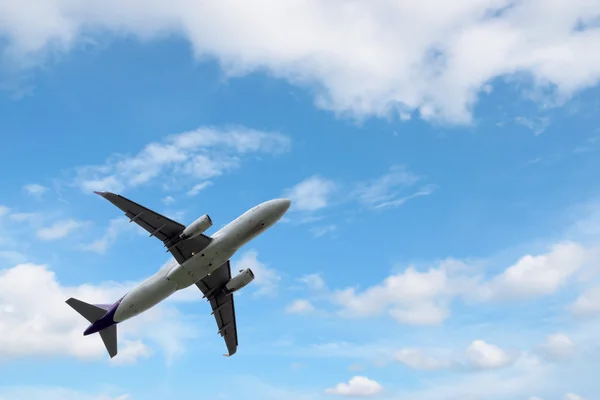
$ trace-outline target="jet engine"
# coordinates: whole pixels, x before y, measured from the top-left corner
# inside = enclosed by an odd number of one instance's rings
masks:
[[[208,214],[205,214],[193,222],[184,229],[180,235],[180,238],[183,240],[192,238],[198,236],[204,232],[212,226],[212,221]]]
[[[227,294],[230,294],[241,289],[247,285],[254,280],[254,275],[250,268],[243,270],[226,284],[223,291]]]

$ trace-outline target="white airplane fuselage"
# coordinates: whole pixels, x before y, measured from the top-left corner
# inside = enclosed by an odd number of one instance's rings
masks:
[[[174,259],[166,266],[133,289],[109,308],[106,318],[93,324],[86,330],[85,335],[94,333],[110,324],[120,323],[137,315],[151,308],[167,298],[177,291],[189,287],[209,275],[229,259],[244,245],[262,233],[278,221],[286,212],[291,204],[289,199],[275,199],[259,204],[246,212],[228,224],[211,236],[212,240],[207,247],[187,260],[181,265]]]

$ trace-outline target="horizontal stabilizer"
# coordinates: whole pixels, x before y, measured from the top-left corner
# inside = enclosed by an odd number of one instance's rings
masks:
[[[92,324],[102,318],[106,314],[109,307],[111,306],[103,305],[94,305],[86,303],[74,298],[70,298],[65,302]],[[111,358],[117,355],[118,350],[117,345],[117,330],[116,325],[112,325],[98,332]],[[93,328],[93,325],[89,326]]]
[[[110,358],[116,357],[118,351],[117,344],[117,325],[113,325],[109,327],[100,331],[99,333],[104,344],[109,354]]]
[[[70,298],[65,302],[71,307],[91,323],[92,323],[103,317],[106,314],[107,310],[91,304],[86,303],[74,298]]]

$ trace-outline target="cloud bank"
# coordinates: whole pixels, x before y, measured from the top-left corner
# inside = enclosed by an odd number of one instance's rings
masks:
[[[488,93],[492,80],[504,77],[526,77],[530,83],[527,95],[535,97],[542,93],[551,95],[552,100],[561,101],[586,88],[596,85],[600,78],[600,57],[596,50],[600,41],[600,3],[588,0],[460,0],[442,3],[436,0],[426,0],[415,3],[392,0],[335,0],[324,2],[313,0],[252,1],[226,0],[213,3],[182,0],[171,2],[133,0],[96,2],[51,0],[34,0],[20,3],[0,2],[0,35],[7,44],[3,49],[4,69],[35,65],[52,55],[64,53],[83,43],[89,44],[106,33],[149,40],[176,34],[189,42],[197,59],[208,56],[217,59],[228,75],[237,76],[256,71],[264,71],[298,85],[316,88],[315,102],[320,107],[355,117],[383,116],[395,111],[404,120],[415,111],[424,119],[458,123],[471,122],[473,107],[481,93]]]

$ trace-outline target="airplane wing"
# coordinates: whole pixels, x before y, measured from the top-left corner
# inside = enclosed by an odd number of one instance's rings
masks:
[[[217,332],[224,338],[228,351],[228,357],[236,353],[238,344],[237,327],[235,313],[234,298],[234,294],[226,295],[220,290],[231,278],[230,260],[228,260],[208,276],[196,283],[196,285],[210,302],[219,331]]]
[[[154,236],[161,240],[171,253],[180,265],[194,254],[202,250],[213,240],[208,236],[202,234],[190,239],[182,240],[178,236],[185,228],[185,226],[126,198],[118,194],[107,192],[94,192],[105,198],[124,212],[126,216],[130,218],[130,222],[134,222],[150,233],[150,236]]]

